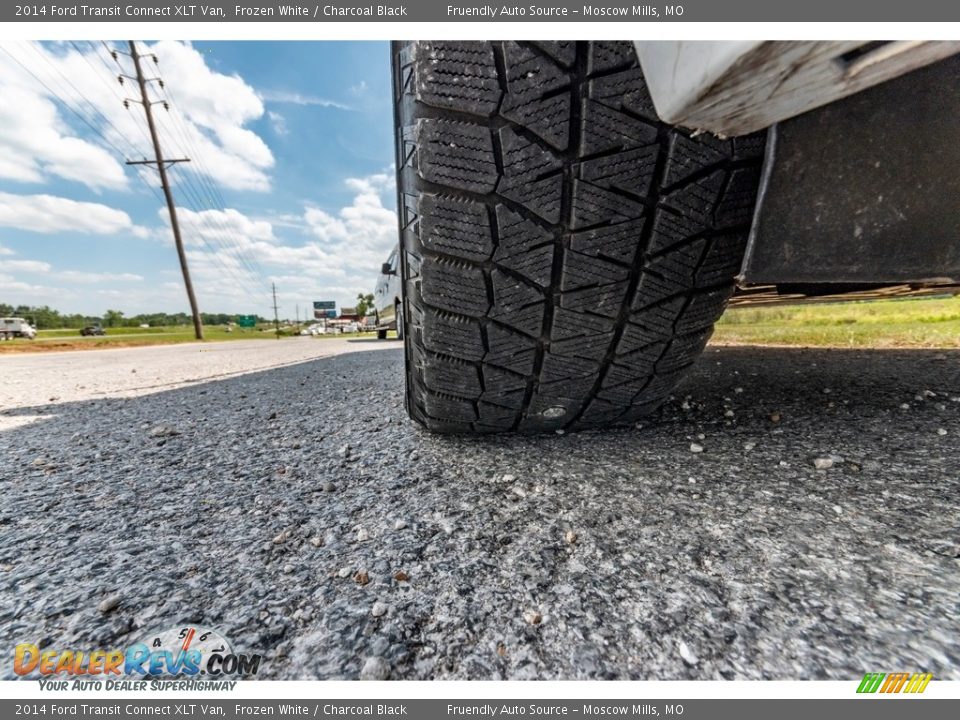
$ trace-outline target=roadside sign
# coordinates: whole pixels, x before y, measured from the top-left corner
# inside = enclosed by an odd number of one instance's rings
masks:
[[[237,319],[237,324],[241,327],[248,328],[252,328],[256,326],[256,315],[240,315]]]
[[[315,319],[332,318],[336,318],[336,301],[330,300],[328,301],[313,301],[314,315]]]

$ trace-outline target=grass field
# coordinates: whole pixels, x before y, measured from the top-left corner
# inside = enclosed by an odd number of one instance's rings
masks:
[[[733,308],[727,311],[717,325],[712,340],[713,344],[764,344],[768,345],[903,348],[960,348],[960,296],[948,297],[865,301],[855,302]]]
[[[729,309],[718,323],[711,342],[718,345],[773,345],[835,347],[914,348],[960,348],[960,296],[947,297],[773,306],[742,307]],[[82,338],[76,329],[41,331],[35,341],[17,340],[0,342],[0,353],[75,350],[191,342],[193,338],[192,326],[144,328],[109,328],[105,337]],[[261,330],[235,328],[228,334],[222,326],[211,326],[204,329],[208,341],[251,339],[276,340],[271,327]],[[313,338],[320,340],[338,335],[324,335]]]
[[[149,328],[129,327],[107,328],[105,336],[85,337],[79,336],[79,329],[40,330],[35,340],[18,339],[0,342],[0,354],[13,353],[97,349],[194,342],[193,326],[161,326]],[[226,332],[224,326],[208,326],[204,328],[205,341],[247,340],[276,340],[273,328],[255,329],[234,328],[232,332]],[[341,336],[335,335],[320,335],[310,339],[322,339]],[[284,334],[281,339],[297,336]]]

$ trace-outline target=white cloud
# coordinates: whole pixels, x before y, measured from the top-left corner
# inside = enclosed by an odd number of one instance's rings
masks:
[[[10,256],[15,254],[16,253],[12,250],[8,248],[1,246],[0,247],[0,256]]]
[[[4,261],[3,266],[4,270],[9,271],[13,271],[29,273],[45,273],[50,271],[51,265],[45,262],[32,260],[13,260],[9,261]]]
[[[145,278],[139,274],[129,273],[89,272],[73,270],[56,270],[50,263],[43,261],[26,259],[4,260],[2,267],[5,272],[16,272],[19,276],[24,274],[31,275],[41,274],[51,279],[63,281],[69,284],[98,284],[105,283],[142,282]]]
[[[274,235],[272,225],[269,221],[252,219],[235,209],[195,211],[181,207],[176,210],[185,244],[215,243],[220,246],[248,251],[252,249],[259,243],[273,243],[277,240]],[[166,208],[158,210],[159,217],[169,225],[169,218]]]
[[[260,277],[254,278],[248,265],[257,264],[269,282],[276,282],[284,315],[292,317],[297,302],[302,306],[315,299],[335,299],[342,305],[352,305],[358,293],[372,291],[380,266],[397,242],[397,222],[395,213],[383,205],[383,195],[394,192],[392,174],[380,173],[371,176],[346,180],[344,184],[355,192],[351,203],[332,213],[313,206],[307,206],[301,216],[282,215],[272,219],[252,218],[237,210],[195,212],[186,208],[177,208],[191,270],[203,308],[236,311],[256,302],[263,304],[250,312],[267,313],[268,290]],[[276,235],[277,227],[306,236],[306,241],[295,245]],[[166,224],[166,212],[160,209],[159,216]]]
[[[98,144],[80,139],[65,121],[58,108],[43,87],[5,53],[0,52],[0,97],[5,98],[0,105],[0,178],[27,183],[42,183],[49,175],[80,182],[96,190],[125,188],[127,181],[124,169],[119,159]],[[34,55],[34,64],[40,63],[38,56]],[[71,115],[70,121],[81,122]]]
[[[50,304],[53,297],[60,300],[75,297],[74,293],[65,288],[47,286],[26,282],[21,278],[0,272],[0,288],[3,288],[5,295],[4,301],[13,304]]]
[[[318,208],[310,207],[305,209],[304,219],[313,235],[319,238],[321,247],[330,255],[337,258],[358,273],[370,278],[371,285],[381,265],[397,241],[397,220],[395,212],[383,206],[381,195],[385,192],[393,190],[393,176],[381,173],[362,178],[349,178],[344,183],[355,192],[352,203],[332,215]]]
[[[397,242],[396,213],[384,206],[384,198],[394,191],[392,174],[387,172],[343,181],[354,194],[349,204],[332,211],[308,205],[301,215],[281,215],[271,218],[251,217],[236,209],[196,211],[182,207],[177,210],[201,310],[271,314],[268,283],[276,282],[282,317],[293,317],[298,303],[303,317],[308,313],[311,300],[334,299],[342,306],[352,306],[358,293],[371,293],[381,265]],[[14,289],[17,302],[50,302],[72,298],[71,307],[90,301],[90,284],[98,284],[97,291],[118,292],[118,283],[130,283],[121,296],[126,313],[182,309],[187,305],[172,252],[170,266],[156,269],[158,281],[140,286],[141,276],[130,273],[107,273],[60,270],[26,259],[36,271],[44,270],[44,277],[63,283],[67,288],[46,294],[37,285],[31,291]],[[116,226],[121,231],[134,232],[128,217],[105,216],[113,225],[100,218],[104,211],[119,212],[93,203],[73,203],[78,207],[60,206],[64,199],[47,196],[9,196],[21,203],[27,202],[33,215],[23,210],[16,217],[21,224],[39,222],[34,216],[52,218],[46,222],[62,227],[70,218],[75,231],[80,220],[87,226],[97,225],[99,233]],[[164,207],[157,210],[161,221],[150,235],[169,243],[168,217]],[[3,213],[11,205],[0,193],[0,225],[4,224]],[[254,278],[248,266],[257,264],[266,276]],[[30,198],[46,198],[51,208]],[[102,313],[95,305],[79,309]]]
[[[317,106],[345,110],[351,110],[349,106],[340,102],[320,97],[304,95],[300,93],[280,90],[260,90],[260,97],[263,101],[271,103],[288,104],[293,104],[303,106]]]
[[[39,184],[52,175],[79,182],[97,190],[126,187],[123,160],[153,157],[141,107],[135,103],[125,110],[122,99],[135,95],[129,83],[122,87],[117,83],[117,74],[133,74],[129,59],[119,54],[119,65],[107,56],[102,44],[78,43],[53,47],[32,43],[5,43],[0,57],[0,141],[0,177]],[[264,191],[270,190],[269,172],[275,161],[265,141],[244,126],[264,115],[263,101],[240,76],[220,74],[207,66],[205,58],[188,43],[164,41],[151,45],[140,45],[141,54],[156,53],[167,90],[151,86],[154,99],[167,95],[172,102],[168,113],[161,104],[153,107],[167,157],[190,157],[192,162],[182,171],[207,175],[214,181],[230,189]],[[86,123],[69,110],[54,104],[55,94],[86,117]],[[87,123],[97,129],[106,139],[97,138]],[[147,73],[155,73],[152,62],[147,61]]]
[[[289,130],[286,123],[286,120],[283,115],[272,111],[268,111],[267,115],[274,133],[280,136],[285,136],[289,134]]]
[[[57,271],[52,274],[55,278],[69,282],[83,284],[95,284],[113,282],[141,282],[144,280],[143,276],[132,273],[103,273],[76,271],[71,271]]]
[[[18,195],[0,192],[0,227],[10,227],[40,233],[52,233],[65,231],[102,234],[115,234],[126,231],[141,237],[146,230],[134,226],[130,217],[124,212],[99,203],[80,202],[61,197],[43,194],[31,195]]]

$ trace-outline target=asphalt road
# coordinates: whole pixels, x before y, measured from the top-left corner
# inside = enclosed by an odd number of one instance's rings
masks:
[[[220,629],[239,649],[266,654],[261,678],[412,678],[859,679],[866,671],[929,671],[942,680],[960,678],[960,352],[710,348],[674,401],[641,428],[538,437],[449,438],[429,435],[407,421],[402,406],[402,357],[397,343],[304,340],[244,348],[237,342],[206,346],[217,361],[198,367],[197,345],[0,358],[3,386],[0,439],[0,649],[8,678],[13,644],[32,640],[50,648],[120,648],[152,629],[194,622]]]

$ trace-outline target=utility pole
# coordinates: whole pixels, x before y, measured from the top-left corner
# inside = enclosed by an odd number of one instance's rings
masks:
[[[280,339],[280,334],[278,312],[278,308],[276,294],[276,288],[275,283],[272,283],[273,306],[275,317],[275,330],[277,339]]]
[[[299,306],[298,302],[296,308],[296,327],[299,335],[300,327]]]
[[[167,175],[167,166],[179,162],[188,162],[188,159],[164,160],[152,112],[152,102],[149,98],[147,87],[148,80],[142,72],[141,57],[138,53],[134,41],[129,41],[129,52],[134,64],[141,98],[140,102],[144,108],[155,155],[155,160],[129,161],[127,165],[143,164],[156,165],[169,212],[174,239],[191,310],[196,340],[204,340],[203,329],[180,231],[175,205]]]

